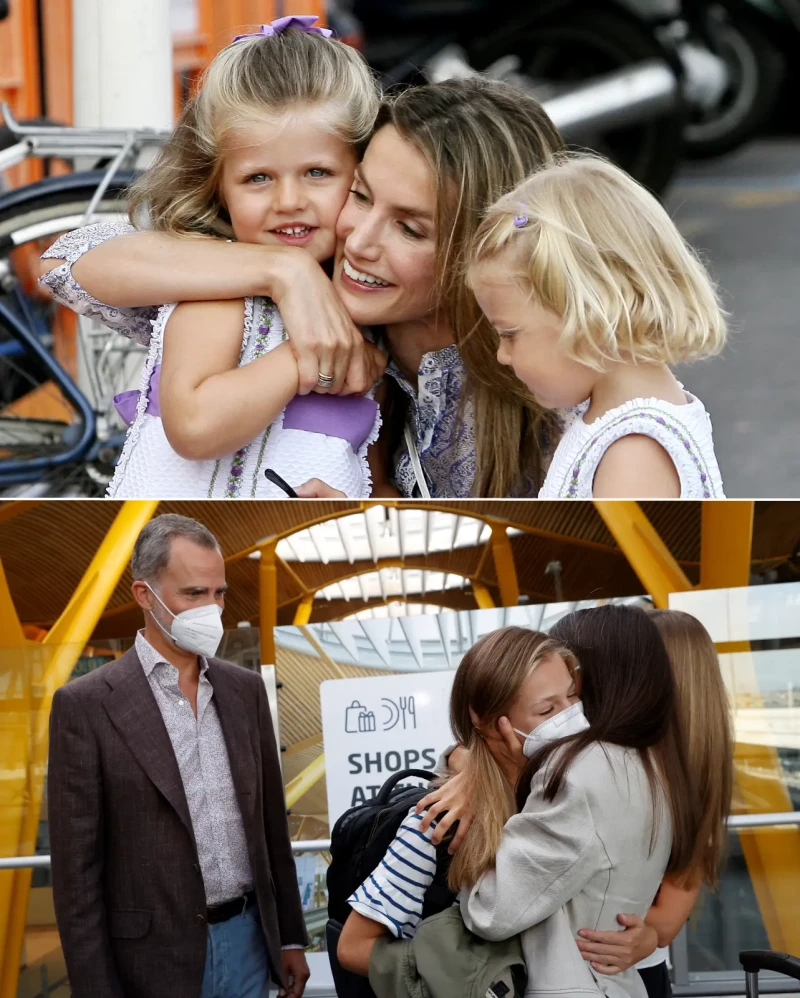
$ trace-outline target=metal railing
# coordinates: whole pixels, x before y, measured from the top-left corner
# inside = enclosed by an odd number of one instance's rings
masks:
[[[712,998],[745,994],[743,971],[733,969],[715,974],[692,975],[689,971],[688,938],[685,925],[670,948],[674,980],[672,990],[676,998]],[[728,828],[733,831],[773,826],[800,825],[800,811],[765,814],[731,815],[727,822]],[[785,977],[763,973],[760,980],[760,992],[767,994],[784,994],[800,992],[800,984]],[[47,855],[0,858],[0,870],[27,868],[50,868],[52,858]],[[292,851],[297,854],[316,852],[327,852],[330,848],[330,839],[292,841]]]
[[[727,827],[732,830],[784,825],[800,825],[800,811],[761,814],[733,815],[728,818]],[[44,855],[0,858],[0,870],[22,868],[50,868],[50,855]],[[329,851],[331,842],[330,838],[310,840],[291,841],[292,851],[297,854]]]

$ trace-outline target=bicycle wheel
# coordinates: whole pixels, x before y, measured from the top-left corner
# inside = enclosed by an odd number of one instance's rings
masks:
[[[113,408],[112,395],[135,384],[144,349],[113,331],[59,308],[37,285],[40,255],[60,234],[80,226],[104,173],[100,171],[50,178],[0,196],[0,491],[19,495],[66,496],[92,496],[104,493],[124,439],[124,429]],[[132,176],[122,174],[113,181],[92,216],[92,221],[116,221],[127,217],[125,193]]]

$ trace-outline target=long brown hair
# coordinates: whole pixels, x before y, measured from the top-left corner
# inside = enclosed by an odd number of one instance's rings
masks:
[[[479,718],[482,727],[493,724],[506,713],[517,696],[524,680],[542,661],[559,653],[572,669],[575,665],[574,657],[546,634],[520,627],[512,626],[496,630],[479,639],[465,654],[456,673],[450,698],[450,717],[452,730],[458,742],[470,750],[463,771],[471,798],[481,802],[463,842],[453,857],[447,878],[453,890],[475,883],[482,873],[493,868],[505,823],[516,812],[513,790],[492,755],[481,732],[473,723],[470,707]]]
[[[645,610],[626,605],[609,605],[573,612],[560,620],[551,630],[551,637],[571,650],[580,662],[582,682],[581,693],[589,728],[573,737],[546,745],[533,756],[517,784],[517,806],[521,810],[530,792],[530,780],[550,760],[544,798],[551,801],[559,791],[569,767],[586,748],[599,741],[637,750],[651,787],[654,807],[652,843],[659,818],[658,802],[665,796],[672,817],[672,851],[666,872],[682,875],[691,871],[702,821],[701,808],[690,777],[676,689],[669,657],[656,625]]]
[[[476,471],[473,489],[475,495],[498,498],[525,492],[525,472],[537,479],[541,475],[540,444],[543,434],[554,430],[553,416],[545,413],[512,371],[496,362],[497,335],[479,307],[465,276],[473,238],[486,209],[563,149],[563,140],[536,99],[503,82],[477,78],[447,81],[408,89],[382,103],[375,126],[391,125],[426,157],[437,183],[437,254],[436,269],[438,309],[452,330],[468,375],[465,396],[473,399],[476,434]],[[391,408],[405,410],[406,401],[400,390],[392,393]],[[405,419],[394,417],[393,421],[403,427]]]
[[[730,810],[733,774],[733,738],[729,704],[714,643],[707,631],[696,618],[684,612],[672,610],[653,610],[650,615],[659,631],[670,658],[676,687],[679,714],[682,720],[690,770],[702,805],[701,822],[692,865],[710,888],[717,884],[719,867],[727,840],[725,823]]]

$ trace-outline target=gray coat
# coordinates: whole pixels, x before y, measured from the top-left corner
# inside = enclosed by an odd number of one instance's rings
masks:
[[[617,913],[645,914],[653,901],[668,862],[672,840],[670,813],[662,792],[656,804],[657,821],[653,841],[653,803],[647,778],[637,753],[612,745],[598,743],[586,750],[570,768],[559,793],[551,804],[542,799],[543,773],[535,775],[525,808],[506,823],[494,870],[484,875],[471,889],[460,892],[461,913],[469,930],[489,940],[502,940],[520,933],[528,971],[526,996],[603,994],[613,998],[645,998],[647,992],[635,968],[613,977],[596,974],[580,954],[575,941],[579,929],[620,930]]]

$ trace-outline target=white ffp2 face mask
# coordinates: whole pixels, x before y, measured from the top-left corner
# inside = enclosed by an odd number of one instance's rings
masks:
[[[221,620],[222,609],[218,604],[213,603],[183,611],[175,615],[148,583],[144,583],[173,619],[168,633],[151,610],[151,615],[163,633],[170,637],[180,649],[206,658],[215,656],[223,636],[223,626]]]
[[[524,755],[529,758],[546,742],[579,733],[589,728],[589,723],[584,714],[582,702],[578,702],[552,716],[528,733],[513,729],[518,734],[525,739],[522,750]]]

